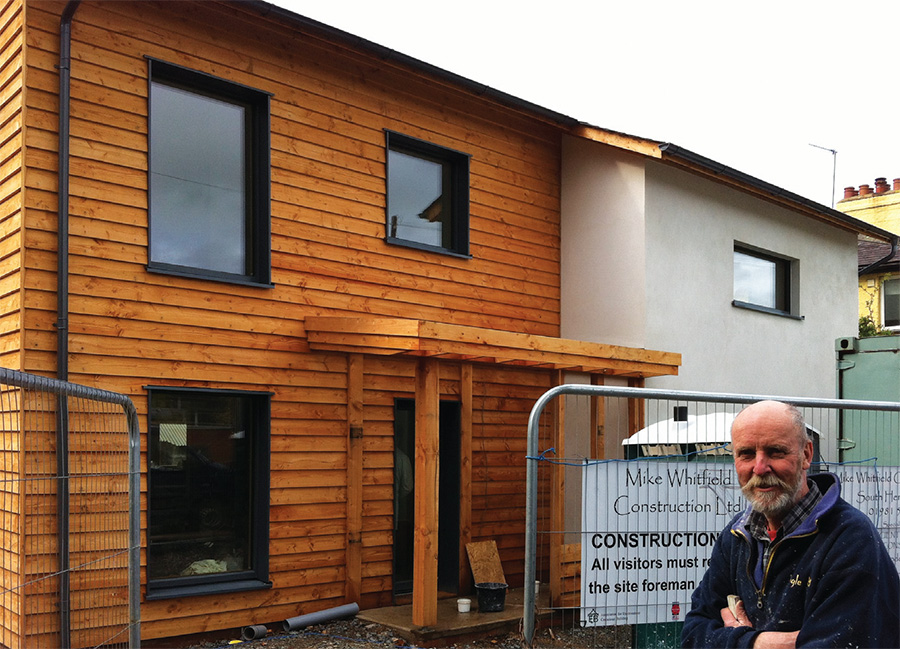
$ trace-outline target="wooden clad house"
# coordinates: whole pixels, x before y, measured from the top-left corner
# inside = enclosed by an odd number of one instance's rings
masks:
[[[274,621],[353,601],[365,608],[388,605],[412,593],[414,623],[434,623],[438,594],[470,588],[465,543],[495,539],[510,586],[522,585],[526,422],[533,401],[570,371],[640,383],[645,377],[677,374],[678,354],[560,338],[560,166],[563,135],[583,137],[586,129],[576,122],[261,2],[203,2],[7,0],[2,7],[2,105],[0,356],[4,366],[126,393],[142,417],[142,637],[154,639]],[[626,150],[638,144],[595,129],[589,137]]]

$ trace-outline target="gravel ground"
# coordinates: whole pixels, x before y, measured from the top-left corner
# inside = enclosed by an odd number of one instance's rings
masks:
[[[248,649],[412,649],[416,646],[397,636],[390,628],[353,618],[310,627],[291,633],[271,633],[263,638],[241,642],[239,638],[228,640],[195,644],[185,649],[226,649],[239,646]],[[539,629],[535,634],[534,647],[540,649],[625,649],[631,646],[631,627],[612,627],[584,629],[569,625],[564,627]],[[460,643],[444,645],[450,649],[521,649],[526,646],[520,633],[503,634]]]

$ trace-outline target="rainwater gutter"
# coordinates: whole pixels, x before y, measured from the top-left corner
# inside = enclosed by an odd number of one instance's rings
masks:
[[[900,237],[895,235],[890,241],[891,247],[890,252],[884,257],[863,268],[858,271],[858,276],[862,277],[864,275],[873,272],[883,265],[890,261],[894,256],[898,249],[898,241],[900,241]]]
[[[57,306],[57,379],[68,381],[69,331],[68,323],[69,301],[69,174],[70,102],[71,24],[81,0],[70,0],[63,10],[60,21],[58,167]],[[57,490],[60,621],[60,646],[64,649],[71,648],[70,550],[69,537],[70,527],[69,512],[70,508],[69,485],[68,436],[69,424],[67,396],[59,392],[57,408],[57,474],[59,482]]]

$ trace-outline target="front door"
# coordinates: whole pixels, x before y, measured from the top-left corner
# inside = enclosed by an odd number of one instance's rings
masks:
[[[441,401],[439,415],[440,444],[439,448],[438,543],[438,587],[441,592],[458,593],[459,582],[460,451],[460,403],[452,401]],[[394,411],[394,479],[393,574],[394,596],[412,593],[413,567],[415,460],[415,401],[411,399],[396,399]]]

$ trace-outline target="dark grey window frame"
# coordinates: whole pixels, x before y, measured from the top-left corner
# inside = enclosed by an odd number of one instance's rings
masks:
[[[788,318],[801,321],[805,318],[797,313],[797,302],[796,298],[797,284],[797,260],[735,242],[733,252],[742,254],[773,263],[776,271],[776,294],[775,298],[776,306],[772,307],[733,299],[731,304],[735,307]]]
[[[222,389],[192,388],[151,385],[145,387],[148,397],[147,417],[148,421],[147,431],[151,428],[152,401],[154,393],[175,393],[238,396],[247,397],[253,400],[253,414],[254,430],[252,471],[254,476],[252,501],[253,505],[252,522],[250,532],[252,568],[245,571],[161,579],[146,578],[146,600],[157,600],[181,597],[265,589],[273,587],[269,577],[269,532],[271,417],[271,392]],[[153,514],[149,502],[152,480],[148,460],[147,483],[148,496],[147,515],[147,526],[148,561],[150,561],[149,540],[150,522]]]
[[[469,245],[470,221],[469,198],[469,179],[470,155],[393,131],[385,130],[386,142],[385,206],[386,214],[386,230],[385,241],[391,244],[465,258],[470,258]],[[390,173],[389,154],[391,150],[448,166],[449,172],[451,219],[449,230],[450,243],[446,246],[436,246],[407,239],[392,236],[391,216],[388,212],[390,185]]]
[[[153,261],[152,240],[148,232],[148,271],[232,283],[271,287],[271,176],[270,93],[246,86],[170,63],[148,57],[148,99],[152,95],[152,84],[156,82],[245,107],[248,115],[246,127],[249,143],[246,184],[247,196],[247,225],[246,270],[244,274],[223,272],[204,268]],[[153,156],[149,114],[153,102],[148,100],[148,157]],[[152,183],[148,182],[148,230],[153,228],[153,215],[149,211]],[[148,165],[148,181],[150,177]]]

